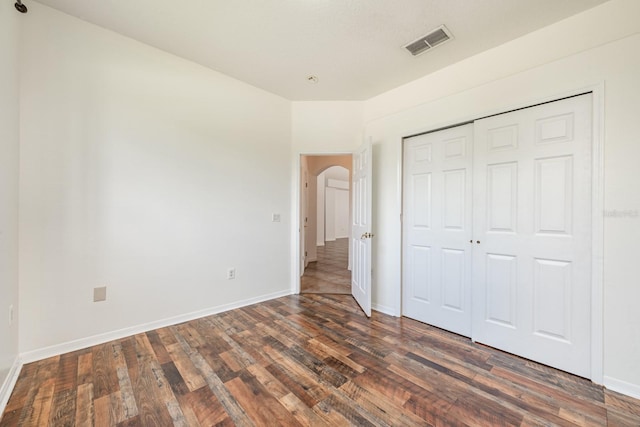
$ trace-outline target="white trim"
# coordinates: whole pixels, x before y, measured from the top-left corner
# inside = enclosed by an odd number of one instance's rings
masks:
[[[640,400],[640,385],[631,383],[608,376],[604,376],[603,384],[607,389],[632,397]]]
[[[372,310],[374,310],[381,313],[395,317],[400,317],[400,313],[397,311],[392,307],[372,303]]]
[[[399,255],[400,275],[400,287],[399,285],[400,292],[395,301],[396,316],[401,318],[403,309],[402,300],[403,294],[402,290],[403,272],[403,258],[404,254],[403,249],[404,240],[403,231],[403,180],[404,167],[403,163],[404,155],[404,142],[403,144],[404,137],[396,137],[397,155],[398,162],[397,173],[397,196],[396,201],[398,209],[398,213],[397,215],[400,232],[400,251]]]
[[[17,381],[22,368],[23,364],[21,357],[17,356],[14,361],[0,389],[0,418],[4,411]]]
[[[451,121],[432,126],[398,134],[396,139],[400,140],[400,150],[402,150],[402,142],[405,137],[439,130],[445,128],[474,122],[479,118],[503,113],[554,101],[591,92],[592,98],[592,232],[591,319],[591,373],[589,379],[598,384],[603,384],[604,378],[604,281],[603,277],[604,225],[604,148],[605,134],[604,130],[605,118],[605,84],[603,80],[602,82],[571,90],[551,96],[542,97],[513,105],[470,116],[455,122]],[[400,285],[396,294],[402,302],[402,257],[400,267]],[[402,163],[403,155],[399,157],[400,165],[399,186],[402,190]],[[402,215],[402,199],[400,198],[399,206]],[[402,219],[399,228],[402,237]]]
[[[62,354],[86,348],[96,345],[156,329],[174,325],[215,314],[286,296],[291,294],[290,290],[286,290],[277,292],[205,309],[139,325],[92,336],[22,353],[20,356],[22,363],[29,363]]]
[[[591,379],[594,383],[603,384],[604,378],[604,262],[603,254],[604,248],[604,149],[605,135],[604,131],[605,123],[605,83],[601,83],[592,87],[592,168],[592,234],[591,287],[592,291],[591,304]]]
[[[301,190],[300,184],[301,176],[301,158],[302,154],[298,153],[294,160],[294,165],[295,169],[293,173],[292,200],[294,200],[292,207],[292,219],[291,224],[292,228],[291,237],[291,246],[293,257],[292,267],[291,288],[293,294],[300,294],[300,284],[302,272],[300,270],[301,250],[301,228],[303,225],[300,220],[301,210],[301,200],[300,196]]]

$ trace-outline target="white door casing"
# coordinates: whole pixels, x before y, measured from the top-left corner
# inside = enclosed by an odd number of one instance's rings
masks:
[[[308,211],[309,206],[308,193],[308,170],[306,166],[302,171],[301,188],[301,215],[300,219],[301,223],[300,232],[300,276],[302,276],[308,264],[307,249],[307,243]]]
[[[351,287],[353,296],[367,316],[371,317],[371,270],[372,240],[373,236],[372,229],[372,143],[367,143],[353,153],[352,188],[352,223],[350,240],[352,259],[352,275]]]
[[[404,139],[403,226],[403,312],[408,317],[469,337],[471,336],[471,306],[472,194],[473,125],[470,124]]]
[[[473,340],[585,377],[590,377],[591,271],[591,95],[583,95],[476,121],[474,137],[474,239],[476,243],[473,256],[474,300]]]

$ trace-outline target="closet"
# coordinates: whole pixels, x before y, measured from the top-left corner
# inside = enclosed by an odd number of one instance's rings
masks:
[[[403,315],[469,337],[475,341],[585,377],[590,377],[591,273],[591,135],[592,130],[591,93],[476,120],[472,123],[404,139],[403,152]]]

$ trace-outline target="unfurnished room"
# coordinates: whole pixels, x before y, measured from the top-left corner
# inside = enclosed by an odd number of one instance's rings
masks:
[[[1,0],[0,5],[0,426],[640,426],[640,264],[636,244],[640,237],[640,0],[254,0],[178,2],[165,0]]]

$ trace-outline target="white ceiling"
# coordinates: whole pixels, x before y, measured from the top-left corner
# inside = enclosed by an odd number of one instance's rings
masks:
[[[42,3],[69,14],[195,62],[291,100],[364,100],[468,57],[607,1],[603,0],[195,0],[187,1],[163,0],[37,0]],[[414,58],[402,46],[443,24],[452,32],[454,40]],[[308,84],[308,75],[316,75],[320,81],[316,84]]]

